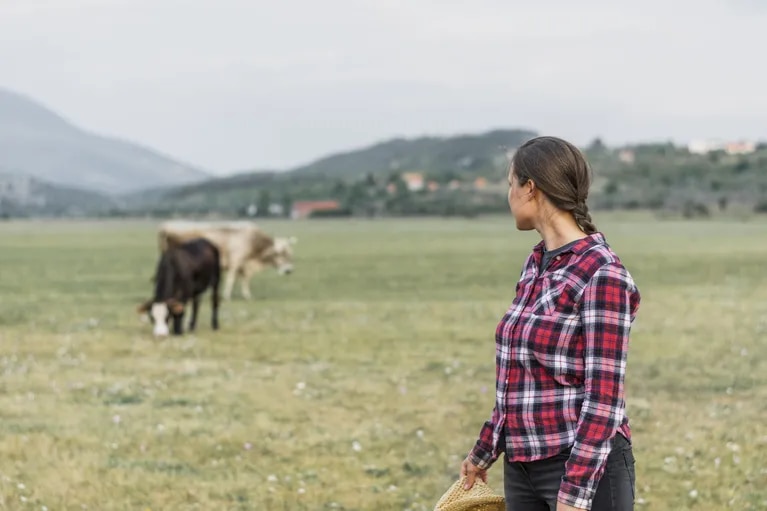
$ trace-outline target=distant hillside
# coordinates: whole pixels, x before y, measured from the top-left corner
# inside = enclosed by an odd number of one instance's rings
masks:
[[[155,151],[129,142],[88,133],[70,123],[60,116],[28,98],[0,88],[0,166],[16,174],[34,176],[44,181],[68,187],[74,187],[114,194],[136,191],[151,186],[176,186],[206,179],[210,176],[201,170],[174,160]]]
[[[291,203],[297,201],[335,199],[346,213],[357,215],[468,214],[507,210],[505,173],[508,163],[504,148],[513,149],[535,134],[531,132],[508,130],[469,136],[393,140],[355,151],[331,156],[289,171],[248,173],[170,189],[143,203],[145,210],[157,214],[213,214],[241,215],[257,206],[256,215],[264,214],[264,205],[283,204],[282,212],[287,212]],[[594,185],[588,201],[594,209],[649,209],[692,216],[734,210],[767,212],[767,144],[757,144],[743,154],[730,154],[721,149],[700,155],[670,143],[648,143],[609,148],[596,139],[584,150],[594,170]],[[406,181],[405,172],[419,172],[426,179],[412,189]]]
[[[494,130],[481,134],[407,139],[399,138],[352,151],[331,155],[306,165],[284,171],[264,171],[244,173],[179,187],[167,191],[162,197],[163,207],[199,207],[252,202],[266,189],[274,195],[288,195],[301,198],[326,198],[330,185],[335,182],[354,182],[362,176],[371,175],[385,181],[391,174],[412,171],[422,172],[430,178],[446,181],[455,177],[469,178],[484,177],[500,180],[508,162],[505,150],[517,147],[537,133],[527,130]]]
[[[499,162],[503,167],[506,163],[505,148],[517,147],[530,138],[536,136],[535,132],[524,130],[496,130],[480,134],[438,137],[423,137],[411,139],[399,138],[345,153],[332,155],[307,165],[292,170],[292,174],[313,175],[344,178],[370,173],[378,174],[396,171],[419,171],[434,175],[449,173],[477,172],[481,173],[498,168]]]
[[[0,172],[0,217],[37,216],[77,216],[99,214],[103,214],[117,207],[117,202],[109,196],[96,192],[51,184],[29,176],[19,175]]]

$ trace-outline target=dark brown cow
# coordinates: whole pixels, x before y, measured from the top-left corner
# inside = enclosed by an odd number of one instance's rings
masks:
[[[212,329],[218,329],[219,286],[221,272],[219,251],[215,245],[206,239],[198,238],[173,246],[161,254],[155,274],[155,289],[153,298],[140,306],[138,310],[141,314],[147,312],[154,325],[154,336],[165,336],[169,334],[168,322],[173,319],[173,333],[179,336],[183,331],[183,318],[187,301],[192,300],[192,311],[188,331],[193,331],[195,327],[201,294],[211,288],[212,318]]]

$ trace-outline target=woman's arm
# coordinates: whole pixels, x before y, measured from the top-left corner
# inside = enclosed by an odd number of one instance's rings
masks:
[[[560,488],[558,499],[562,503],[581,509],[589,509],[599,481],[605,469],[605,463],[612,446],[612,440],[625,416],[624,383],[630,328],[639,304],[639,293],[630,275],[620,263],[607,263],[597,270],[589,282],[583,294],[580,313],[585,347],[585,396],[581,409],[576,431],[576,438]]]

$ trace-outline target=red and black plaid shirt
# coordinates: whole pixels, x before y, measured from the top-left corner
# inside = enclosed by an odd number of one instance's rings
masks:
[[[482,469],[494,464],[504,445],[509,461],[530,461],[550,457],[572,447],[557,499],[576,508],[589,509],[612,445],[612,439],[618,431],[630,440],[630,429],[625,411],[624,382],[630,328],[639,307],[640,294],[632,278],[599,232],[584,238],[553,259],[543,272],[539,272],[544,243],[537,244],[526,261],[516,289],[516,296],[496,329],[496,403],[489,421],[485,423],[470,454],[471,461]]]

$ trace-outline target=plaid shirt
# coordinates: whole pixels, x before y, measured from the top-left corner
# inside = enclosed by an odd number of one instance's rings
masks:
[[[508,461],[531,461],[550,457],[572,447],[557,499],[576,508],[590,509],[596,488],[603,473],[614,435],[619,432],[630,440],[630,430],[626,414],[623,387],[630,328],[639,307],[640,294],[632,278],[600,233],[595,233],[579,241],[551,261],[548,268],[539,273],[544,246],[543,241],[536,245],[525,263],[516,288],[516,297],[496,329],[496,403],[489,421],[485,423],[469,456],[474,465],[485,469],[494,463],[505,445]]]

